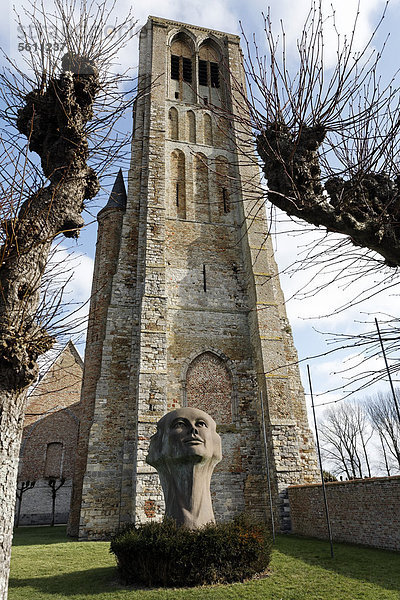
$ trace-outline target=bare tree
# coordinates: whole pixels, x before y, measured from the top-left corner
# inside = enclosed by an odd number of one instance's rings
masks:
[[[106,35],[105,26],[112,18],[106,4],[83,0],[54,0],[54,13],[43,2],[27,4],[26,15],[36,36],[36,48],[26,36],[27,71],[10,62],[0,75],[1,94],[4,108],[1,112],[2,122],[1,223],[0,312],[0,487],[3,495],[0,522],[0,599],[6,599],[16,489],[18,458],[27,388],[37,377],[37,358],[54,344],[54,337],[48,329],[49,317],[39,310],[41,285],[53,240],[59,235],[76,239],[84,222],[81,215],[87,202],[99,192],[98,174],[103,175],[121,148],[121,141],[109,133],[127,105],[118,87],[123,77],[113,74],[111,67],[116,53],[132,35],[135,24],[129,15],[121,22],[114,21],[114,35]],[[36,153],[41,161],[31,158],[30,152]],[[60,43],[53,44],[55,36]]]
[[[400,472],[400,423],[397,414],[393,398],[390,393],[384,393],[380,392],[366,400],[365,404],[371,424],[375,431],[379,434],[386,467],[387,474],[390,475],[390,470]],[[396,390],[397,397],[400,398],[400,391]]]
[[[55,526],[56,503],[57,493],[64,484],[66,480],[62,477],[59,479],[55,477],[48,477],[48,484],[51,488],[52,500],[52,514],[50,526]]]
[[[293,61],[287,48],[284,24],[276,34],[269,11],[264,17],[264,47],[245,38],[248,50],[245,59],[248,94],[244,93],[244,82],[233,79],[237,102],[232,115],[243,161],[257,161],[252,157],[255,144],[266,182],[257,191],[287,215],[284,231],[290,233],[291,223],[303,224],[305,232],[318,230],[321,234],[293,262],[290,271],[310,272],[310,278],[299,291],[298,296],[307,299],[333,283],[347,285],[359,281],[366,275],[378,275],[378,281],[337,310],[344,310],[380,292],[386,292],[399,284],[398,269],[400,262],[400,182],[398,161],[400,122],[398,118],[400,97],[396,73],[387,82],[378,74],[382,52],[373,48],[386,8],[364,48],[357,50],[356,35],[361,3],[350,36],[342,36],[337,28],[335,12],[323,14],[321,0],[314,1],[297,42],[297,61]],[[355,345],[373,357],[379,354],[377,332],[369,328],[361,337],[349,335],[339,336],[329,352]],[[390,346],[389,353],[399,347],[399,324],[397,315],[385,315],[385,324],[382,328],[383,336]],[[337,42],[335,66],[326,65],[326,29],[335,30]],[[359,389],[384,376],[383,372],[365,373],[356,382]],[[277,216],[268,204],[272,220]],[[397,360],[393,370],[400,367]]]
[[[29,481],[22,481],[17,485],[17,489],[16,494],[18,505],[15,526],[19,527],[21,507],[22,503],[23,496],[25,492],[31,489],[35,486],[36,481],[31,481],[27,480]]]
[[[334,11],[329,21],[323,15],[321,2],[316,1],[311,9],[297,44],[298,56],[298,70],[289,70],[283,29],[280,37],[274,34],[270,14],[264,17],[268,55],[263,57],[257,50],[255,56],[248,55],[247,64],[248,83],[251,91],[247,105],[260,156],[268,184],[268,199],[287,213],[332,232],[345,234],[355,246],[370,249],[380,254],[389,266],[400,266],[400,238],[397,225],[400,215],[400,203],[397,159],[400,123],[396,116],[399,106],[398,89],[392,81],[383,86],[377,72],[380,54],[370,49],[371,38],[363,50],[357,52],[355,48],[355,32],[357,28],[357,16],[351,38],[341,37],[338,31],[337,64],[329,71],[324,62],[325,26],[336,27]]]
[[[320,434],[324,458],[332,467],[333,472],[337,475],[344,476],[348,479],[361,478],[366,475],[371,476],[370,462],[367,450],[367,446],[372,434],[367,422],[366,416],[361,405],[357,403],[348,402],[327,410],[320,426]]]

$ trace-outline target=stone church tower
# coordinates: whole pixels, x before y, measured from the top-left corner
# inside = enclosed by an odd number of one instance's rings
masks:
[[[281,529],[290,528],[287,485],[315,480],[316,462],[290,328],[288,324],[263,205],[248,182],[259,180],[258,167],[241,163],[235,121],[225,117],[233,112],[233,82],[245,84],[238,36],[151,17],[140,33],[139,92],[135,107],[132,158],[127,196],[121,172],[118,176],[108,204],[98,215],[99,227],[82,396],[83,408],[69,532],[87,539],[103,538],[131,519],[139,522],[162,515],[163,501],[156,471],[145,463],[149,440],[160,417],[168,410],[184,405],[204,409],[216,419],[223,443],[223,460],[216,468],[211,489],[216,519],[225,519],[245,510],[260,518],[270,518],[260,398],[263,394],[274,516]]]

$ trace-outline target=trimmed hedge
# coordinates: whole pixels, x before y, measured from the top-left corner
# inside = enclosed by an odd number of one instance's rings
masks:
[[[227,523],[209,524],[199,529],[190,530],[186,528],[177,526],[173,520],[167,520],[161,523],[151,522],[144,525],[128,527],[113,538],[110,550],[116,557],[119,572],[125,583],[137,583],[148,586],[179,587],[218,583],[229,583],[243,580],[265,570],[270,561],[271,549],[271,535],[264,524],[254,522],[246,516],[242,515]]]

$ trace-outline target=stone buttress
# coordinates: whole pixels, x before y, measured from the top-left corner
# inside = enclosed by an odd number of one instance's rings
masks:
[[[213,503],[217,521],[245,511],[270,520],[260,397],[263,393],[275,521],[284,530],[290,527],[287,497],[287,485],[314,481],[316,473],[315,451],[307,420],[303,391],[296,362],[297,357],[285,311],[262,199],[253,188],[259,177],[257,165],[241,158],[238,124],[230,116],[241,97],[236,91],[245,81],[238,36],[151,17],[140,33],[139,93],[134,108],[134,135],[126,205],[107,206],[100,221],[85,367],[83,401],[87,406],[87,424],[81,431],[81,447],[69,530],[84,539],[106,538],[125,523],[162,517],[163,501],[157,474],[145,461],[150,438],[160,417],[168,410],[184,405],[204,409],[216,420],[222,439],[223,459],[214,472],[212,486]],[[101,221],[109,218],[108,229]]]

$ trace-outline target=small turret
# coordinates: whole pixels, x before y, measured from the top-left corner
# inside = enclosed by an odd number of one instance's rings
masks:
[[[119,209],[126,210],[127,197],[125,185],[121,169],[119,169],[108,201],[104,208],[99,212],[98,217],[99,218],[105,210],[118,208]]]
[[[100,375],[103,345],[106,332],[107,316],[110,304],[113,277],[116,271],[120,248],[122,224],[127,202],[127,195],[121,168],[116,177],[108,202],[98,213],[98,227],[93,279],[90,305],[85,358],[85,375],[82,388],[82,415],[78,442],[69,526],[69,534],[74,536],[78,534],[79,517],[83,478],[86,466],[87,450],[89,433],[93,418],[96,386]]]

